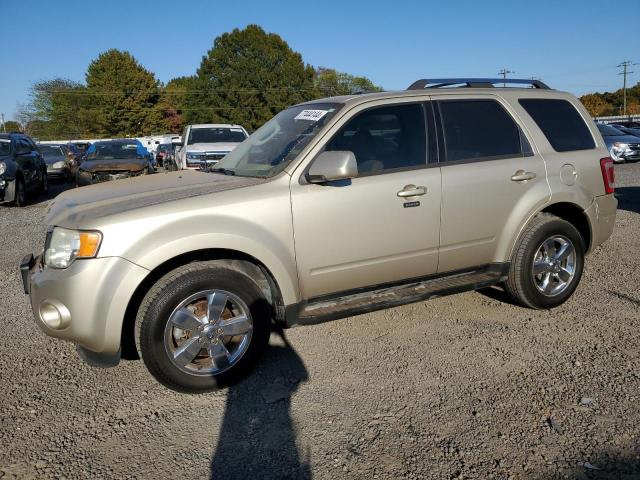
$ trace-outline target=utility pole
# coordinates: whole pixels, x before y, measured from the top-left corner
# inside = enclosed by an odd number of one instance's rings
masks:
[[[6,132],[4,119],[5,117],[4,113],[1,113],[0,115],[2,126],[2,131],[3,133]]]
[[[626,115],[627,105],[626,95],[627,85],[627,76],[635,72],[629,71],[629,67],[633,66],[638,64],[627,60],[628,61],[624,61],[617,65],[617,67],[624,69],[620,72],[618,72],[618,75],[623,75],[623,115]]]
[[[498,75],[502,75],[502,80],[504,80],[504,82],[502,84],[503,88],[507,86],[507,74],[510,73],[517,73],[510,70],[506,70],[508,69],[504,68],[498,72]]]

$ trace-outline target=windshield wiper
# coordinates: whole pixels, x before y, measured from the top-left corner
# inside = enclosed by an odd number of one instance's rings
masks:
[[[209,168],[209,170],[207,171],[214,173],[222,173],[226,175],[231,175],[231,176],[235,175],[235,171],[231,170],[232,169],[227,169],[220,167],[216,168]]]

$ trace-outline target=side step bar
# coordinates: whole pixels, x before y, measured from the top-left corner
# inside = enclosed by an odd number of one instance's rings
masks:
[[[494,264],[468,271],[428,277],[420,280],[415,280],[399,284],[378,286],[366,290],[340,296],[322,297],[288,307],[286,313],[286,322],[288,327],[299,325],[309,325],[392,307],[426,300],[432,298],[491,286],[505,280],[509,268],[508,264]]]

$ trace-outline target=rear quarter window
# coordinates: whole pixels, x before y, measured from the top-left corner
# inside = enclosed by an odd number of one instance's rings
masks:
[[[574,106],[566,100],[554,99],[520,99],[519,102],[535,122],[544,134],[554,150],[558,152],[584,150],[596,148],[595,142],[584,120]]]

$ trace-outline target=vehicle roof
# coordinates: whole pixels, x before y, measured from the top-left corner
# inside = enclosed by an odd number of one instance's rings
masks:
[[[416,97],[443,97],[457,95],[499,96],[508,99],[529,98],[565,98],[572,95],[568,93],[551,89],[543,89],[512,87],[490,87],[486,88],[468,87],[462,87],[458,88],[426,88],[418,90],[411,90],[389,91],[340,96],[317,99],[299,104],[300,105],[311,105],[321,103],[340,103],[353,106],[359,104],[371,101],[402,98],[410,99]]]
[[[192,123],[191,128],[244,128],[240,125],[234,124],[193,124]]]

